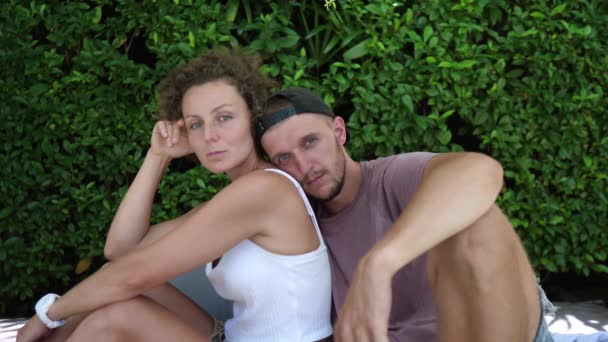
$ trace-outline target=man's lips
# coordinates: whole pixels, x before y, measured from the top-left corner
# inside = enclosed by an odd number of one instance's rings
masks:
[[[309,185],[315,185],[320,179],[321,177],[322,179],[323,175],[322,173],[321,175],[319,175],[308,181],[306,181],[306,184]]]

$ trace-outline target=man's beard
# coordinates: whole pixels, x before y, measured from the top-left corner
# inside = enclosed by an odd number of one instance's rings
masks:
[[[344,185],[345,174],[345,170],[346,164],[345,159],[343,156],[342,163],[342,167],[341,174],[339,174],[337,182],[336,182],[330,190],[329,194],[328,195],[323,197],[319,197],[312,195],[310,195],[311,197],[320,202],[328,202],[332,200],[340,194]]]

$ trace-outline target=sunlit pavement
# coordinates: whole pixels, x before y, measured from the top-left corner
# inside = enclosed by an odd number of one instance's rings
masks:
[[[578,302],[574,303],[564,302],[553,302],[557,310],[555,314],[548,314],[545,318],[551,332],[561,334],[590,334],[598,332],[608,332],[608,307],[604,306],[600,301],[593,301],[589,302]],[[15,341],[16,332],[24,323],[24,319],[0,319],[0,341],[4,342]]]
[[[16,332],[19,328],[23,326],[25,320],[21,319],[0,319],[0,341],[4,342],[5,341],[15,341]]]
[[[548,323],[549,329],[552,333],[571,334],[588,334],[598,332],[608,332],[608,308],[600,301],[590,301],[588,302],[578,302],[574,303],[564,302],[559,302],[553,303],[558,311],[553,315],[546,315],[546,322]]]

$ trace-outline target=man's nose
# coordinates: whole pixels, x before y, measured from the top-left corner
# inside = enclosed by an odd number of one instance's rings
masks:
[[[296,158],[296,162],[297,170],[300,174],[303,177],[307,175],[311,168],[311,164],[309,160],[305,156],[301,155],[296,155],[295,158]]]

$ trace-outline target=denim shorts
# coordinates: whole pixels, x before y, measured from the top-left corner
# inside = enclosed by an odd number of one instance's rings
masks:
[[[533,342],[555,342],[551,334],[548,329],[548,326],[545,319],[546,309],[547,307],[551,306],[551,304],[546,297],[543,291],[539,284],[539,291],[541,310],[541,314],[540,321],[536,336]]]

